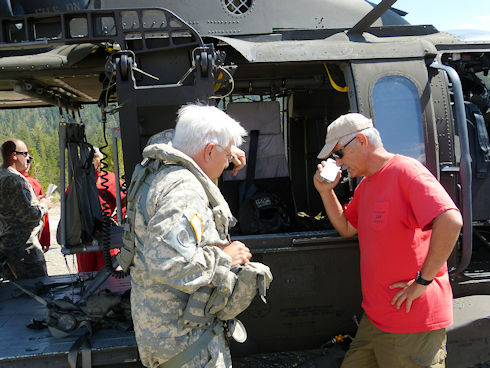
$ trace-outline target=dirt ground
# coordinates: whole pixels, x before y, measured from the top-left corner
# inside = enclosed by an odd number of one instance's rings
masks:
[[[71,255],[63,255],[61,251],[61,247],[56,240],[56,232],[60,217],[60,206],[57,202],[49,211],[49,221],[51,237],[50,240],[51,244],[49,250],[45,254],[48,276],[72,273],[77,273],[77,266],[75,256]]]

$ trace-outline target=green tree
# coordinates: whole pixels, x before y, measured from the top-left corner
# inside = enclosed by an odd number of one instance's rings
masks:
[[[62,118],[57,107],[46,107],[44,108],[33,108],[0,110],[0,142],[13,138],[21,139],[25,142],[33,159],[30,172],[32,176],[37,178],[45,190],[49,183],[59,183],[60,171],[59,164],[60,160],[58,127]],[[80,119],[77,114],[75,118],[64,116],[65,120],[84,124],[86,133],[87,141],[97,147],[102,147],[104,143],[100,109],[95,105],[85,105],[80,112]],[[114,167],[113,159],[112,136],[113,129],[119,127],[119,122],[117,116],[108,115],[106,127],[106,134],[108,145],[103,151],[107,156],[106,160],[108,170],[113,171]],[[122,153],[119,145],[119,164],[121,175],[123,171]]]

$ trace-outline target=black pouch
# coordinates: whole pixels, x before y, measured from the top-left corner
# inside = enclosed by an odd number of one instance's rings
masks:
[[[258,234],[273,233],[287,230],[290,224],[290,220],[286,211],[286,206],[282,200],[275,194],[267,192],[258,192],[243,201],[239,209],[238,221],[242,234]]]

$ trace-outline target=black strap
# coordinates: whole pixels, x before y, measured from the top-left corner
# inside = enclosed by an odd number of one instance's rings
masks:
[[[248,192],[254,181],[255,177],[256,166],[257,152],[258,144],[259,130],[252,130],[250,133],[250,142],[248,156],[249,154],[246,175],[245,186],[245,190],[243,194],[244,197],[239,200],[242,201],[248,196]]]
[[[185,364],[190,361],[209,345],[214,336],[217,336],[223,333],[223,325],[221,321],[217,321],[207,329],[196,341],[181,352],[164,363],[160,364],[157,368],[180,368]]]
[[[469,128],[469,133],[472,133],[474,141],[475,148],[472,153],[473,153],[472,159],[474,163],[474,169],[476,178],[480,179],[484,179],[488,177],[488,164],[490,161],[490,146],[487,129],[486,128],[484,119],[482,114],[478,107],[474,103],[465,102],[466,113],[469,126],[471,126],[471,131]]]
[[[96,230],[98,230],[103,220],[96,180],[97,180],[94,168],[92,163],[94,155],[94,150],[93,146],[86,142],[86,138],[84,126],[80,124],[70,123],[66,123],[64,131],[65,137],[66,147],[68,151],[68,169],[70,181],[68,192],[66,196],[68,213],[79,212],[79,219],[71,219],[71,223],[67,223],[66,229],[81,228],[81,231],[66,230],[66,234],[70,233],[74,236],[67,237],[67,245],[77,245],[81,242],[91,241]],[[83,239],[74,239],[79,237]]]
[[[68,361],[70,368],[76,368],[78,361],[78,353],[81,352],[82,358],[82,368],[92,368],[91,344],[90,343],[89,338],[91,334],[90,331],[80,336],[73,344],[70,349],[68,355]]]
[[[475,114],[476,126],[478,141],[480,149],[483,153],[485,156],[485,161],[489,163],[490,150],[490,146],[488,134],[483,116],[481,115],[483,114]]]

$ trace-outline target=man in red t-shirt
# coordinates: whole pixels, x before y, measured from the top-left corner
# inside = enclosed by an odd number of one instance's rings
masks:
[[[452,296],[446,262],[457,240],[462,224],[462,218],[456,206],[442,186],[426,168],[415,159],[389,153],[384,149],[378,132],[373,126],[371,120],[360,114],[352,113],[341,116],[328,126],[325,145],[317,157],[324,158],[333,155],[338,166],[346,166],[350,176],[362,178],[350,203],[342,208],[333,190],[341,178],[340,172],[332,183],[322,179],[320,173],[327,162],[320,163],[314,177],[314,184],[320,195],[330,220],[341,236],[350,237],[358,234],[361,258],[361,274],[364,314],[359,329],[341,367],[444,367],[446,338],[445,328],[452,324]]]
[[[33,158],[32,156],[28,155],[27,160],[27,166],[25,171],[20,172],[28,181],[31,185],[35,193],[38,198],[43,198],[44,195],[42,187],[38,180],[30,176],[29,172]],[[39,236],[39,241],[41,245],[44,252],[48,252],[50,245],[50,237],[49,216],[47,212],[43,218],[44,225],[41,232]]]

